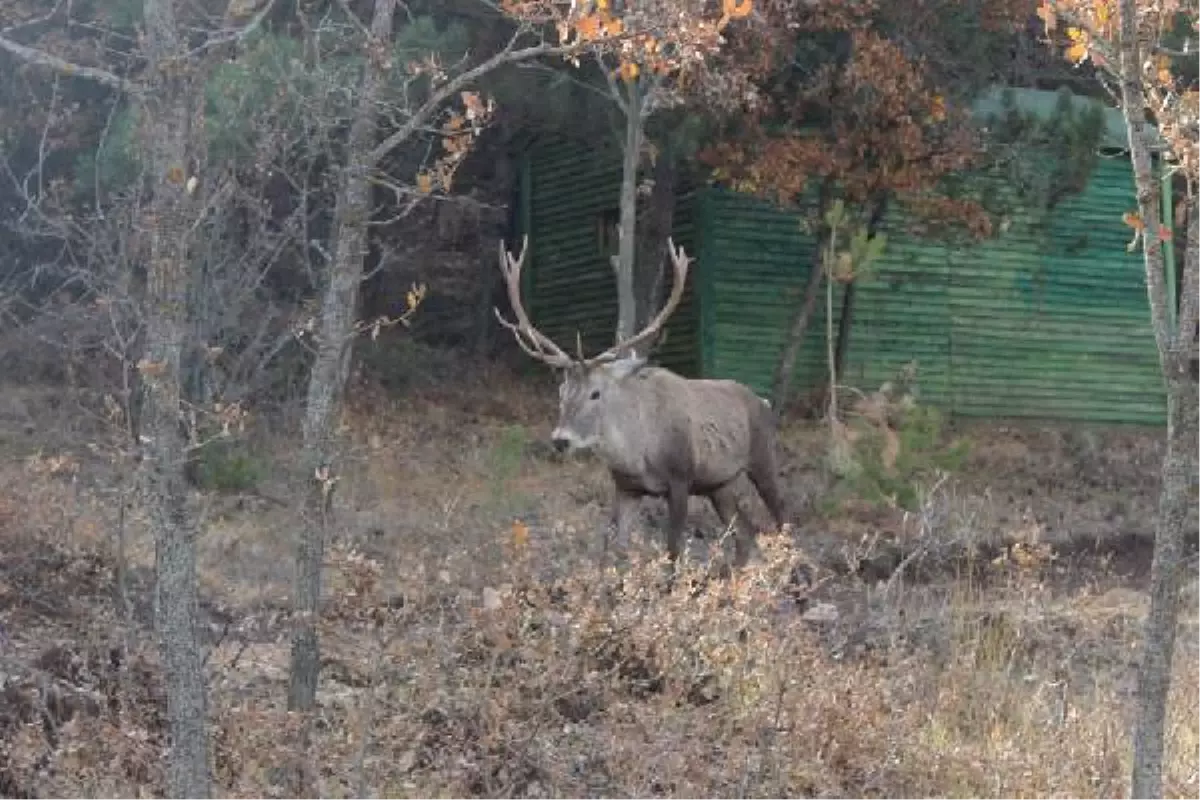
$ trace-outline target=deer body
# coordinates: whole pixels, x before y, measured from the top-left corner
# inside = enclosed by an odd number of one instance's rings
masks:
[[[733,518],[739,511],[735,483],[745,474],[757,489],[778,525],[784,522],[783,501],[776,480],[775,425],[767,404],[744,385],[728,380],[686,379],[664,368],[646,366],[640,359],[628,359],[595,366],[568,368],[560,388],[560,418],[551,438],[559,450],[592,448],[608,465],[615,489],[613,516],[618,542],[627,543],[632,513],[642,496],[666,497],[669,510],[667,545],[672,560],[678,556],[689,496],[708,496],[724,525],[734,524],[737,561],[744,564],[749,554],[749,541]]]
[[[513,331],[526,352],[561,371],[559,421],[550,437],[558,451],[589,449],[597,453],[609,468],[614,487],[613,521],[619,542],[627,542],[632,515],[644,496],[665,497],[668,504],[667,551],[673,562],[679,555],[689,496],[708,496],[723,524],[735,528],[735,561],[744,566],[753,540],[735,520],[741,517],[735,483],[745,474],[759,493],[778,525],[784,525],[785,509],[777,479],[775,423],[768,404],[744,385],[730,380],[684,378],[664,368],[648,366],[644,358],[622,354],[654,335],[681,300],[688,259],[670,244],[676,274],[671,296],[655,319],[634,337],[592,359],[572,358],[532,326],[519,301],[519,274],[525,251],[515,260],[502,249],[501,261],[517,323],[501,322]]]

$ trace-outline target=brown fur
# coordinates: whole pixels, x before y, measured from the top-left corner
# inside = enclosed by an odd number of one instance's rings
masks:
[[[677,560],[690,495],[708,496],[724,524],[735,528],[735,563],[745,565],[754,539],[734,518],[741,517],[735,483],[744,473],[757,489],[778,525],[784,525],[784,504],[777,480],[775,423],[768,405],[748,388],[731,380],[691,380],[661,368],[647,367],[635,352],[659,333],[682,299],[690,258],[668,237],[668,253],[674,269],[671,293],[661,310],[643,329],[593,358],[573,358],[533,326],[520,301],[521,271],[529,242],[526,236],[519,256],[514,257],[499,243],[500,264],[516,322],[509,322],[496,310],[497,317],[528,355],[564,372],[560,392],[560,415],[552,437],[557,449],[594,448],[607,463],[616,489],[613,514],[618,540],[627,542],[630,517],[642,496],[666,497],[669,511],[667,550],[672,561]]]
[[[644,496],[666,497],[669,511],[667,549],[672,560],[678,557],[689,495],[708,497],[725,526],[735,525],[736,564],[745,564],[754,538],[747,525],[737,525],[733,516],[744,519],[738,504],[736,483],[744,473],[756,488],[779,526],[785,522],[785,508],[777,477],[775,421],[767,404],[747,387],[731,380],[686,379],[664,368],[649,367],[635,358],[589,366],[575,365],[566,370],[562,382],[559,423],[552,435],[558,448],[583,447],[594,449],[608,465],[615,488],[613,518],[619,540],[627,541],[630,518],[639,500]]]

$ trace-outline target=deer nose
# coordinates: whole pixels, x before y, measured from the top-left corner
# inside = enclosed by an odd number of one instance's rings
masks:
[[[556,452],[563,453],[568,447],[570,443],[568,438],[561,436],[556,436],[551,439]]]

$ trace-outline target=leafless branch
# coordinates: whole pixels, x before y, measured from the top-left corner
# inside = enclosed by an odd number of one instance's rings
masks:
[[[354,26],[362,36],[369,38],[370,32],[368,27],[355,13],[346,0],[337,0],[337,4],[351,21]]]
[[[544,64],[526,62],[518,65],[519,69],[523,70],[550,73],[583,89],[605,99],[610,99],[610,95],[589,82],[576,77],[573,73],[557,69]]]
[[[1188,226],[1182,280],[1182,291],[1175,335],[1175,347],[1183,351],[1194,350],[1197,346],[1196,338],[1197,334],[1198,316],[1200,312],[1200,252],[1200,207],[1194,194],[1187,199]]]
[[[618,107],[624,116],[629,114],[629,105],[624,96],[612,72],[604,62],[602,54],[596,52],[594,57],[598,67],[604,77],[609,88],[609,97]]]
[[[12,33],[20,29],[32,27],[48,22],[56,16],[63,6],[65,0],[57,0],[51,10],[44,15],[10,25],[0,30],[0,36],[8,36]]]
[[[530,60],[545,55],[569,52],[573,47],[554,45],[547,42],[515,50],[517,41],[526,32],[522,29],[516,32],[502,50],[475,67],[451,79],[434,91],[400,128],[387,137],[372,151],[367,160],[371,164],[377,164],[391,151],[406,141],[440,109],[448,99],[481,77],[502,65]]]
[[[241,41],[260,26],[263,21],[275,6],[275,0],[268,0],[263,5],[246,24],[238,28],[210,36],[195,50],[188,54],[188,57],[225,44]]]
[[[104,69],[79,65],[43,51],[14,41],[4,36],[0,36],[0,50],[4,50],[22,61],[49,69],[63,76],[84,78],[127,94],[138,95],[143,91],[143,87]]]

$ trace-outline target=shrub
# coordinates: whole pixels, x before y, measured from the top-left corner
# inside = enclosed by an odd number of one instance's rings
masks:
[[[197,487],[206,490],[233,492],[247,491],[258,485],[265,473],[264,465],[250,450],[246,442],[221,438],[206,443],[193,453],[191,465],[192,479]]]
[[[921,488],[935,482],[938,474],[951,473],[960,468],[969,452],[969,442],[961,438],[947,440],[944,416],[938,409],[918,403],[914,365],[903,369],[896,381],[885,382],[875,393],[861,396],[851,410],[848,424],[835,424],[829,464],[838,482],[832,498],[836,501],[852,495],[873,505],[885,505],[915,512],[919,508]]]

